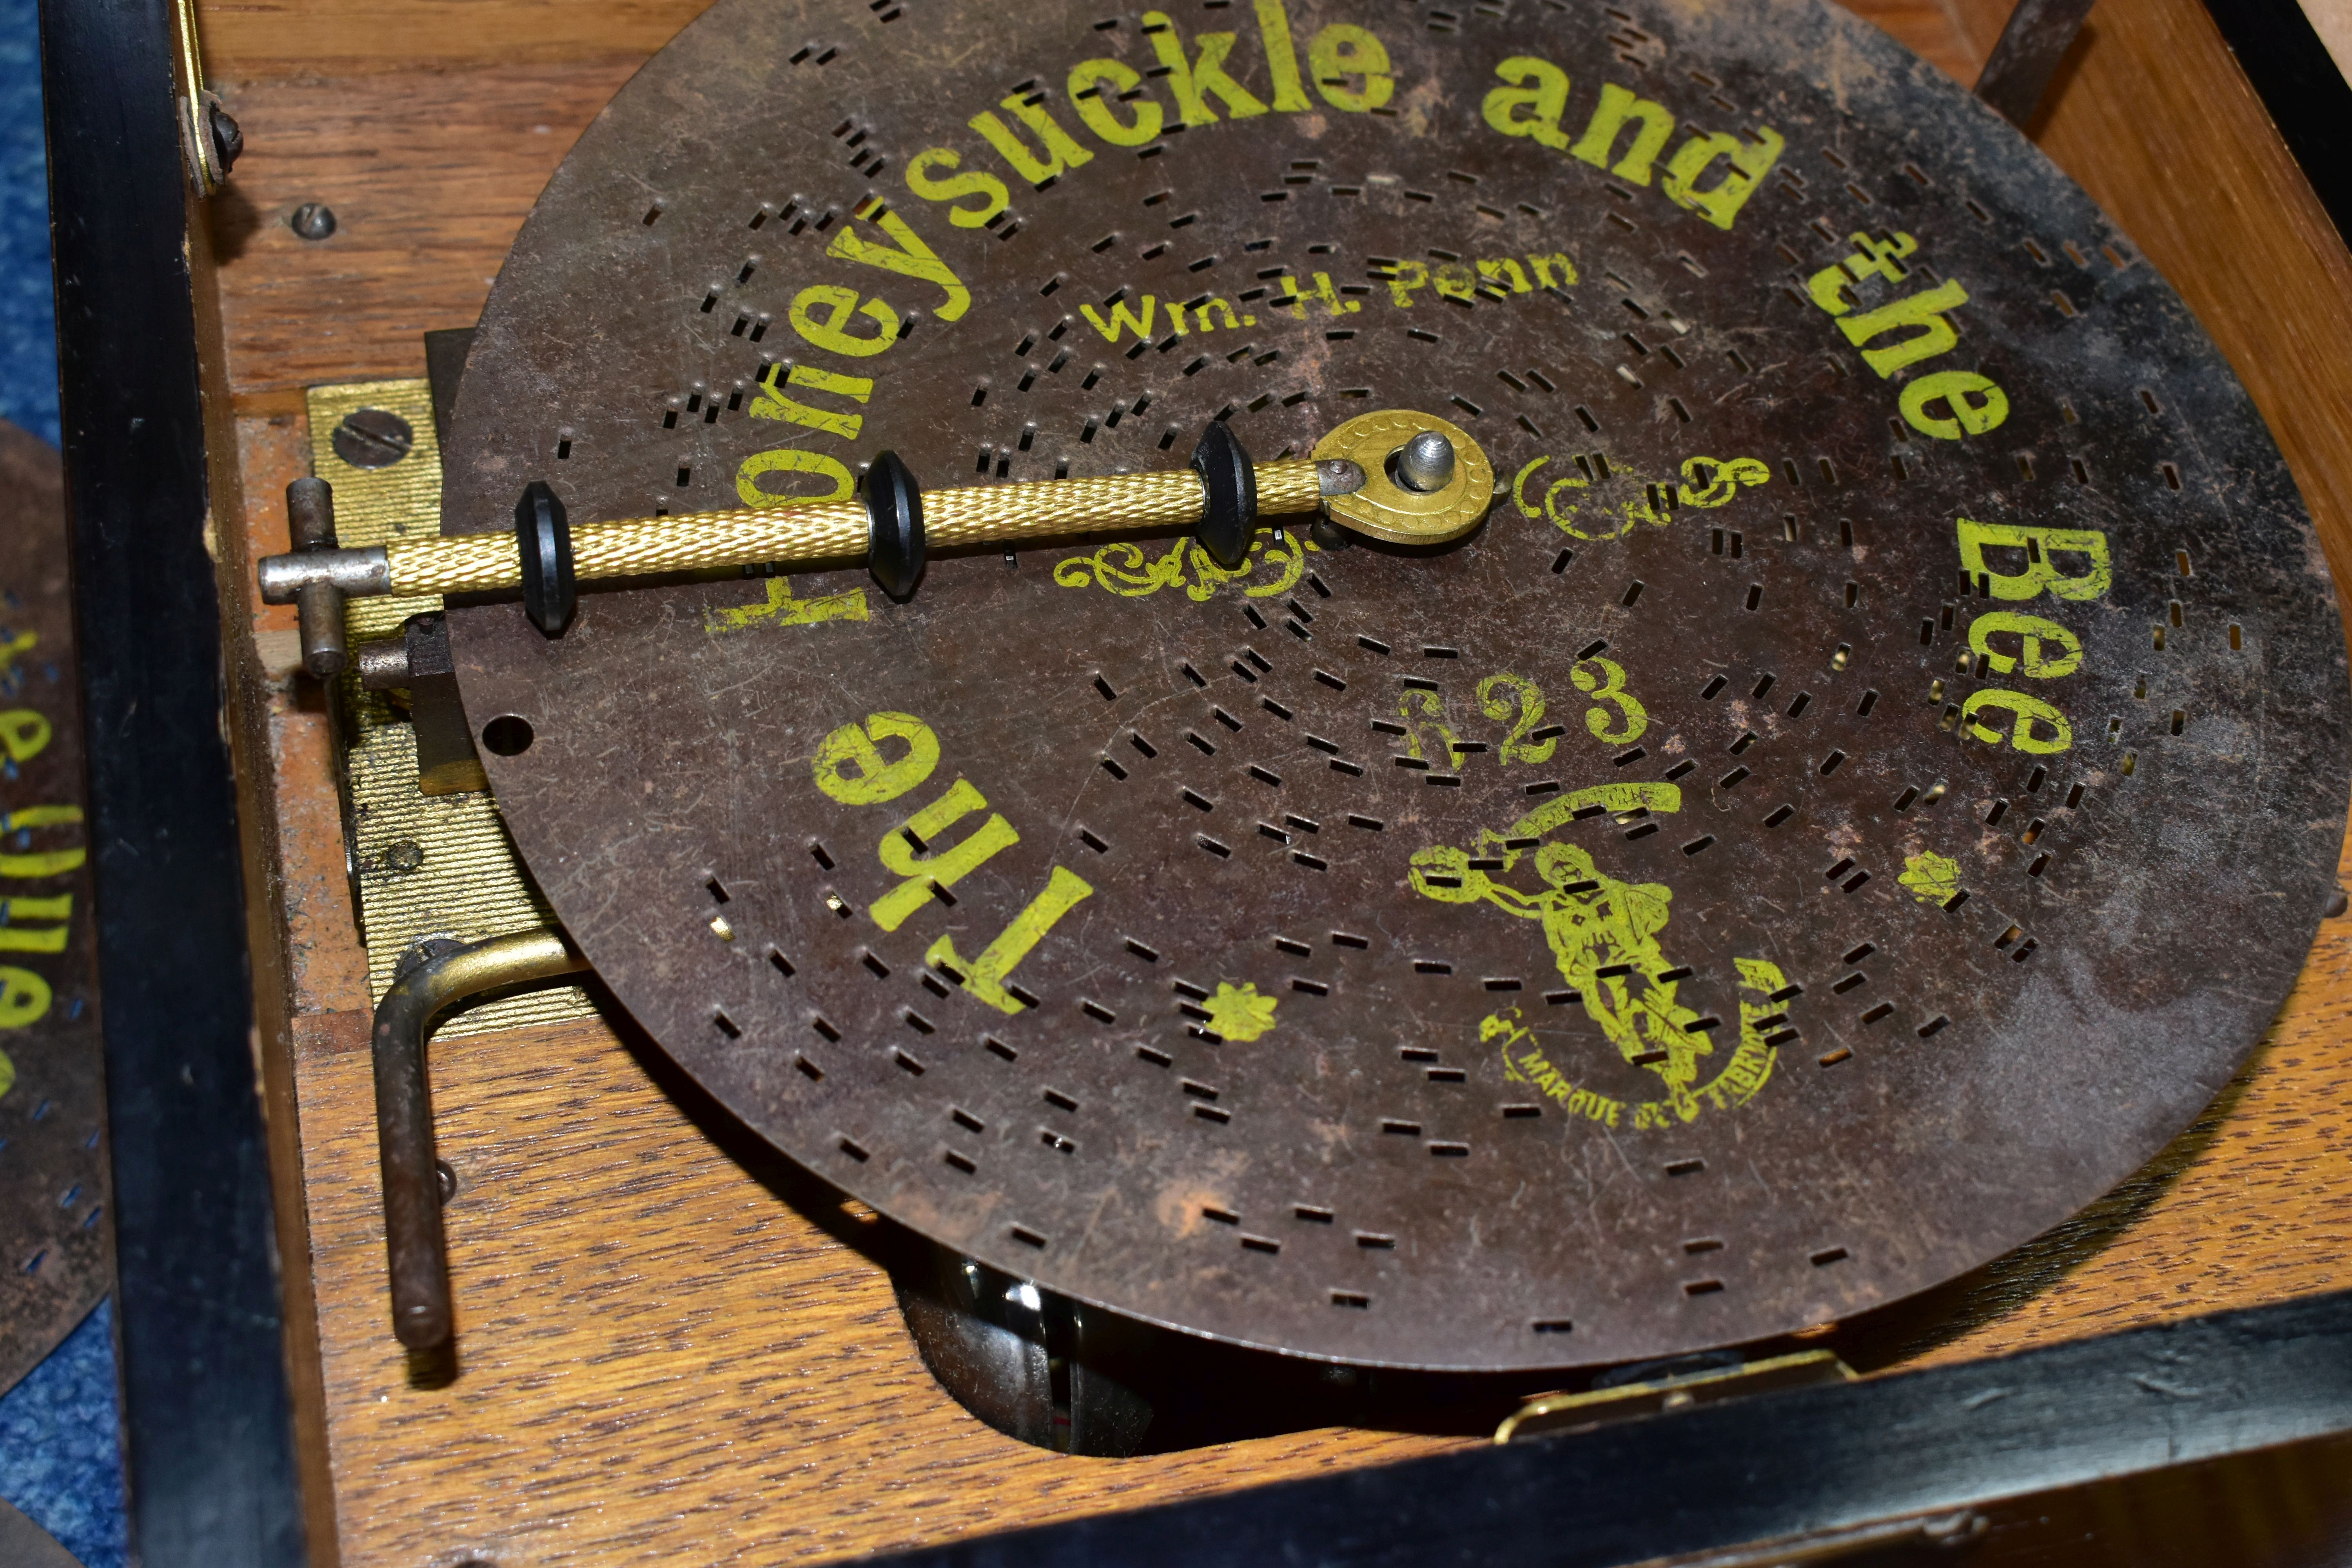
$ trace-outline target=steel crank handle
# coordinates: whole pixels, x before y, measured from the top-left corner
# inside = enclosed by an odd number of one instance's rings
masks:
[[[395,980],[374,1011],[373,1053],[380,1160],[394,1335],[410,1351],[430,1352],[445,1350],[453,1340],[454,1320],[425,1057],[425,1039],[437,1015],[470,995],[583,973],[589,966],[557,931],[541,931],[457,946],[429,956]]]

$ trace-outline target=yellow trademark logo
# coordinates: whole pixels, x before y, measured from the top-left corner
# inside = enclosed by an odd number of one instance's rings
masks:
[[[1484,830],[1472,849],[1433,846],[1413,855],[1411,874],[1415,890],[1439,902],[1487,905],[1539,926],[1559,972],[1583,1009],[1626,1063],[1654,1075],[1662,1092],[1654,1099],[1622,1099],[1603,1093],[1548,1059],[1516,1006],[1488,1016],[1480,1026],[1481,1042],[1498,1043],[1507,1079],[1532,1086],[1571,1113],[1608,1125],[1648,1129],[1692,1121],[1706,1108],[1730,1110],[1755,1097],[1770,1077],[1777,1046],[1790,1037],[1786,1005],[1795,994],[1778,966],[1761,958],[1735,958],[1740,992],[1736,1033],[1726,1051],[1716,1045],[1727,1021],[1685,1005],[1678,990],[1695,973],[1672,962],[1662,944],[1673,894],[1668,886],[1624,882],[1602,874],[1586,850],[1563,841],[1526,846],[1590,807],[1678,811],[1680,792],[1670,785],[1638,785],[1577,792],[1523,818],[1502,834]],[[1528,868],[1540,885],[1531,889],[1510,878]],[[1612,790],[1623,798],[1598,798]]]

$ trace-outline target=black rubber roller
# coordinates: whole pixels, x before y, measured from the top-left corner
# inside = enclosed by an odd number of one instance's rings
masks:
[[[1195,532],[1201,543],[1221,566],[1231,571],[1244,563],[1257,521],[1257,494],[1254,466],[1249,455],[1223,420],[1213,420],[1192,454],[1190,465],[1202,479],[1206,495],[1206,507]]]
[[[573,556],[565,508],[548,484],[535,480],[527,486],[515,508],[515,529],[520,558],[524,608],[529,620],[547,637],[561,637],[573,617],[577,602]]]
[[[882,451],[873,459],[863,486],[863,498],[869,521],[869,571],[886,594],[901,602],[910,597],[924,570],[926,556],[920,487],[907,466],[893,451]]]

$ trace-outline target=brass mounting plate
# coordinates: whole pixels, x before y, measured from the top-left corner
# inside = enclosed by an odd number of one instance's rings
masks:
[[[382,1001],[402,956],[421,942],[438,938],[469,942],[553,927],[557,922],[519,861],[493,796],[485,791],[433,795],[420,794],[415,734],[399,705],[389,693],[365,690],[348,671],[332,685],[341,760],[346,845],[367,953],[371,1001]],[[313,472],[333,489],[339,542],[356,547],[438,531],[442,469],[427,383],[420,378],[324,385],[308,389],[307,403]],[[457,1008],[436,1033],[452,1037],[588,1016],[595,1010],[583,989],[573,986],[529,992]],[[356,467],[337,452],[333,434],[350,415],[376,409],[395,416],[410,433],[407,452],[382,468]],[[439,598],[350,600],[346,619],[351,643],[397,636],[407,616],[442,608]]]

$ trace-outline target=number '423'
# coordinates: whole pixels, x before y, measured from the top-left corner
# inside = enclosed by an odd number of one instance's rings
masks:
[[[1503,764],[1549,763],[1566,729],[1559,722],[1546,724],[1547,699],[1536,681],[1507,670],[1485,677],[1475,689],[1479,709],[1485,719],[1511,726],[1498,742],[1465,742],[1457,735],[1442,692],[1417,687],[1400,692],[1398,713],[1401,724],[1376,722],[1375,727],[1402,735],[1406,755],[1434,763],[1458,766],[1463,757],[1492,750]],[[1636,740],[1648,729],[1648,714],[1639,700],[1626,689],[1623,668],[1604,658],[1580,659],[1570,668],[1570,681],[1591,701],[1583,717],[1590,734],[1605,744],[1624,745]]]

